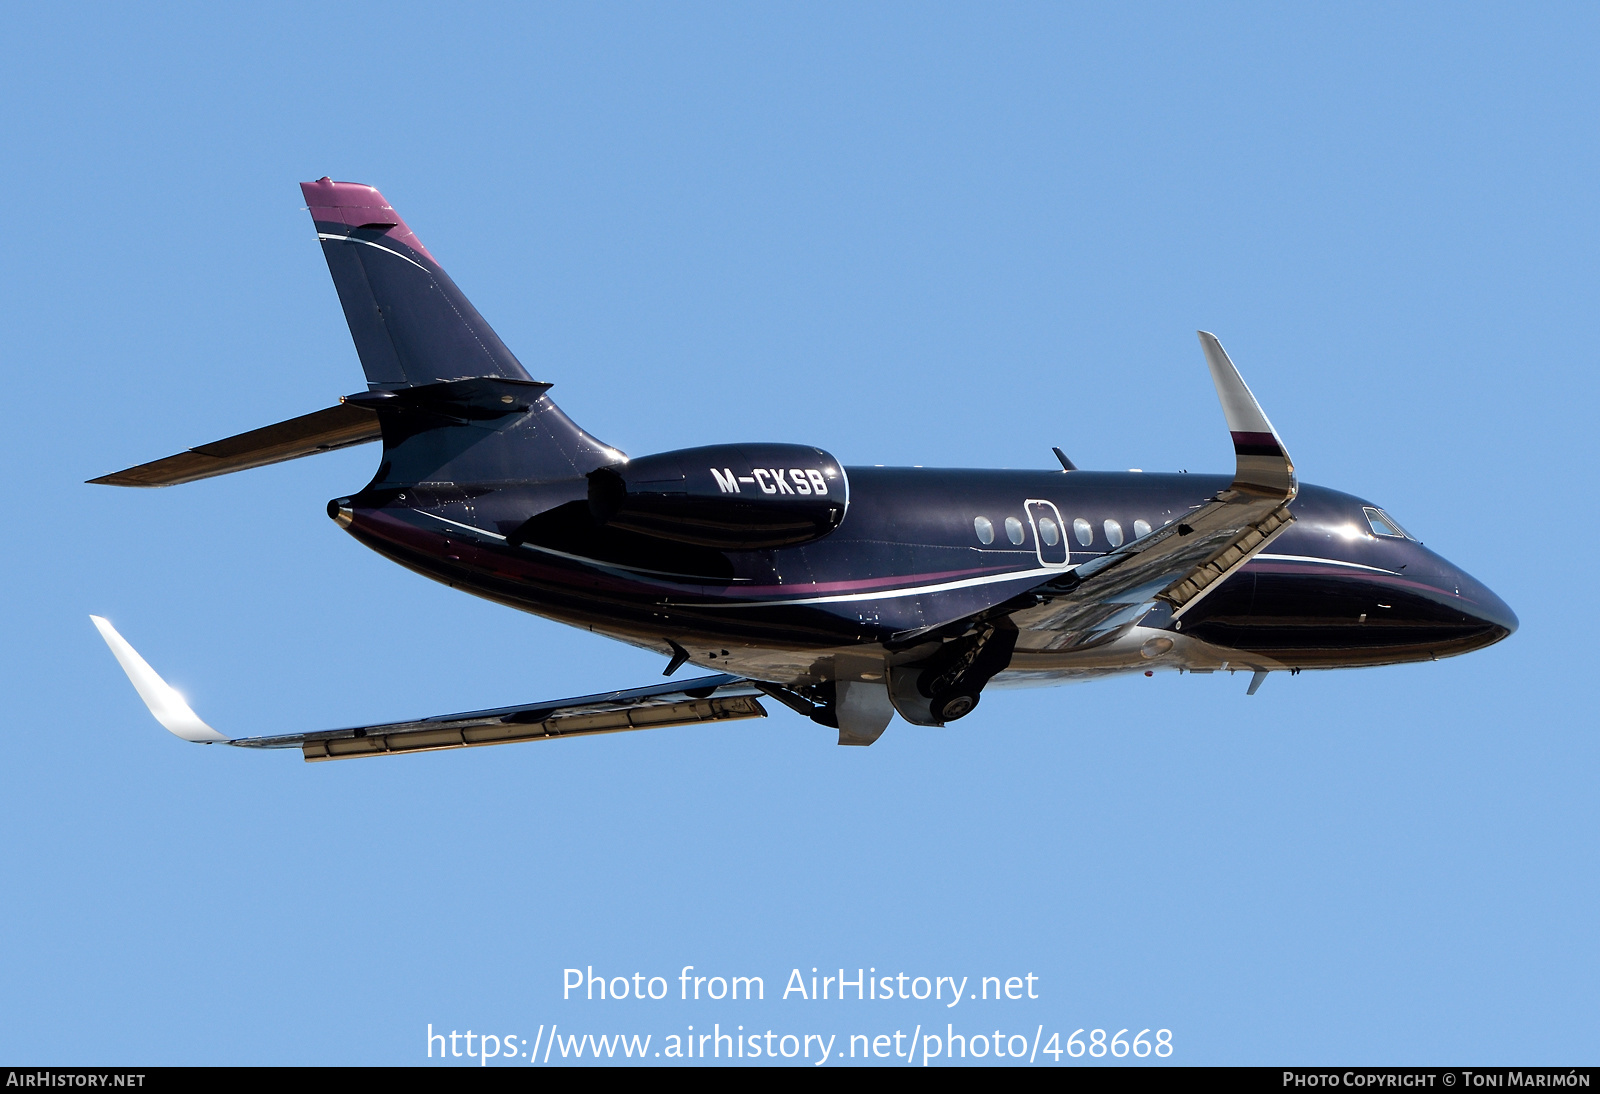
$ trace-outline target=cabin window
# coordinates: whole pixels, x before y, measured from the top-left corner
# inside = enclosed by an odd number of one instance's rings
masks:
[[[1073,520],[1073,527],[1074,535],[1080,545],[1087,547],[1093,542],[1093,528],[1086,519],[1080,517]]]
[[[1133,524],[1134,535],[1136,539],[1149,535],[1151,531],[1151,527],[1149,523],[1142,519],[1136,519]]]
[[[993,524],[989,519],[983,516],[978,516],[974,518],[974,527],[977,537],[982,544],[987,545],[994,543],[995,533]]]
[[[1123,544],[1124,536],[1121,525],[1116,520],[1106,519],[1103,526],[1107,539],[1113,548]]]
[[[1364,514],[1373,533],[1379,536],[1395,538],[1412,538],[1386,513],[1379,509],[1371,507],[1364,507]]]
[[[1007,517],[1005,521],[1005,528],[1007,536],[1012,544],[1019,545],[1024,541],[1023,523],[1016,517]]]
[[[1056,546],[1060,541],[1060,531],[1055,521],[1047,517],[1039,519],[1039,534],[1044,543],[1048,546]]]

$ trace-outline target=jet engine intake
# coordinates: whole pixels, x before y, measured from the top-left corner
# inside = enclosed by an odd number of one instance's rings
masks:
[[[597,524],[668,540],[726,550],[774,548],[806,543],[827,536],[843,521],[848,504],[848,480],[843,468],[829,453],[814,447],[786,444],[714,445],[653,455],[593,471],[588,476],[588,506]]]

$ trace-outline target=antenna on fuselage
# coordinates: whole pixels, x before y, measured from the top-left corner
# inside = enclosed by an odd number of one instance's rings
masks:
[[[663,672],[663,676],[671,676],[689,660],[690,653],[674,640],[668,637],[667,642],[672,651],[672,655],[668,665]]]
[[[1060,463],[1064,472],[1070,472],[1078,470],[1076,466],[1064,453],[1059,447],[1053,447],[1052,451]]]

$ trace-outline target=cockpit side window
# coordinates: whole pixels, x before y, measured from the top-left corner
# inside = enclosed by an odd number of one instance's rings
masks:
[[[1364,512],[1371,530],[1375,535],[1394,538],[1414,539],[1397,522],[1384,511],[1373,507],[1364,507]]]

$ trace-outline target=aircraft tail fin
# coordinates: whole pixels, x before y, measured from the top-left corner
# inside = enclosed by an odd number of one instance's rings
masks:
[[[193,481],[382,439],[385,452],[374,483],[581,479],[589,471],[627,458],[582,430],[544,395],[550,384],[536,383],[379,192],[373,187],[324,179],[302,185],[370,390],[343,397],[338,405],[88,481],[101,485],[156,487]]]
[[[377,189],[363,184],[332,181],[327,177],[301,184],[370,389],[406,388],[466,377],[496,377],[518,381],[532,378]]]

